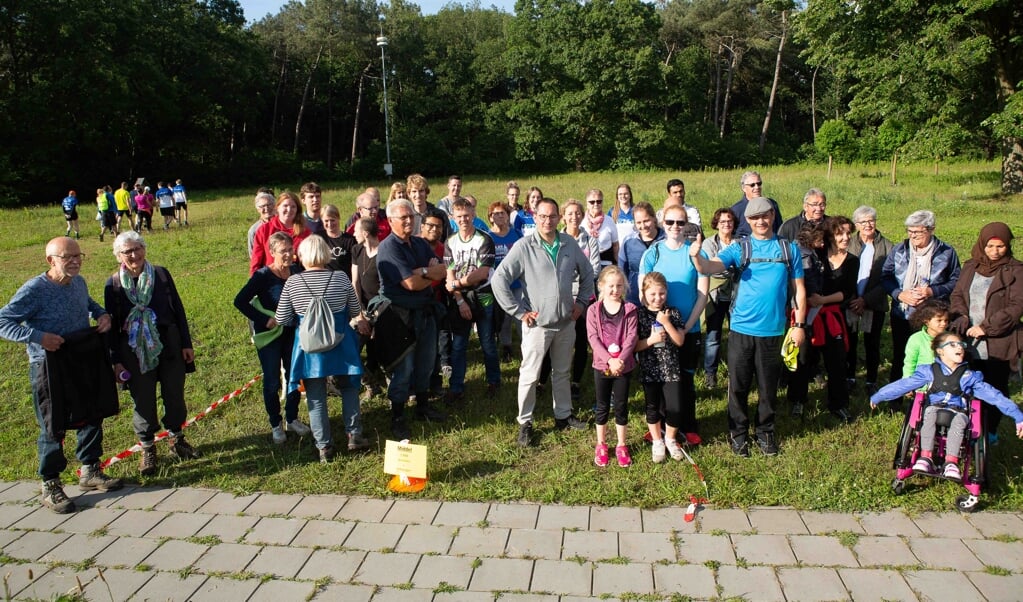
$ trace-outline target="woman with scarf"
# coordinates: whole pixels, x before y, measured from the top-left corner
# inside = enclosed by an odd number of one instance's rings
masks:
[[[116,236],[113,246],[113,254],[120,263],[119,269],[107,281],[105,287],[105,306],[112,319],[113,326],[109,340],[109,353],[117,378],[126,383],[134,403],[133,425],[142,447],[139,468],[142,475],[154,474],[157,467],[155,437],[160,427],[157,408],[157,386],[159,382],[164,408],[163,427],[167,430],[171,453],[179,459],[197,458],[198,454],[185,439],[181,428],[186,420],[184,389],[186,371],[194,370],[194,353],[185,312],[174,282],[166,268],[149,263],[146,259],[146,244],[139,232],[129,231]]]
[[[909,215],[905,221],[907,238],[892,249],[882,269],[882,285],[885,291],[893,300],[890,320],[892,337],[892,366],[889,381],[893,382],[901,378],[906,344],[912,332],[908,319],[918,306],[931,297],[948,301],[959,277],[960,261],[954,249],[934,236],[935,214],[927,210],[919,210]]]
[[[587,212],[582,226],[592,238],[597,239],[600,256],[600,268],[617,264],[619,252],[619,243],[617,225],[603,212],[603,193],[598,189],[590,189],[586,195]]]
[[[1006,223],[995,222],[985,225],[971,251],[971,258],[964,263],[961,274],[951,295],[950,308],[952,319],[949,329],[973,341],[973,356],[970,362],[972,368],[983,373],[985,381],[1007,396],[1011,364],[1020,357],[1023,332],[1020,320],[1023,315],[1023,263],[1013,257],[1011,245],[1013,235]],[[997,440],[997,429],[1002,413],[985,410],[985,422],[990,438]]]

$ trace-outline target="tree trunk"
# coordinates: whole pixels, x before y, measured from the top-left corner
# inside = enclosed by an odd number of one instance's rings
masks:
[[[1023,193],[1023,139],[1017,138],[1008,138],[1003,141],[1003,152],[1001,190],[1003,194],[1018,194]]]
[[[322,55],[323,47],[322,44],[318,50],[313,64],[310,69],[305,85],[296,120],[295,127],[295,134],[293,146],[293,155],[298,155],[298,148],[300,136],[301,125],[305,108],[307,103],[312,80],[318,66],[318,63]]]
[[[734,49],[729,49],[731,57],[726,80],[721,116],[719,138],[723,139],[725,132],[728,112],[730,103],[731,95],[730,95],[734,72],[738,65],[741,59],[741,52]]]
[[[817,127],[816,126],[816,96],[815,89],[818,70],[818,67],[814,67],[811,83],[811,112],[812,128],[814,143],[816,142]]]
[[[356,105],[355,108],[350,163],[354,165],[357,149],[357,142],[359,133],[361,110],[361,105],[364,92],[364,81],[367,74],[373,63],[369,63],[360,75],[358,84]]]
[[[827,175],[826,179],[830,180],[832,172],[833,164],[833,158],[831,154],[829,154],[828,159]]]
[[[329,170],[333,165],[333,126],[332,103],[332,92],[328,92],[327,105],[327,138],[326,161],[326,166]]]
[[[897,186],[897,152],[894,152],[893,154],[891,166],[891,186]]]
[[[765,148],[767,132],[769,127],[776,96],[780,75],[783,51],[787,33],[787,11],[782,11],[781,15],[782,25],[782,30],[776,57],[776,62],[773,80],[767,109],[763,125],[759,143],[759,151],[762,155]]]
[[[276,134],[279,116],[279,112],[280,98],[283,90],[287,72],[287,54],[281,59],[281,67],[277,86],[275,91],[274,98],[270,137],[271,146],[274,146],[276,142]]]
[[[716,127],[720,127],[721,86],[721,65],[723,60],[722,56],[724,45],[719,42],[718,50],[715,62],[715,74],[713,121]]]

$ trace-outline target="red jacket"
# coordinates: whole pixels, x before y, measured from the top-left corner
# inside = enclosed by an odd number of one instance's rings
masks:
[[[284,227],[279,218],[276,214],[269,221],[258,228],[254,238],[252,256],[250,262],[250,277],[260,268],[272,264],[273,260],[268,243],[270,237],[277,232],[284,232],[291,235],[297,258],[297,250],[301,242],[312,233],[309,229],[303,228],[299,234],[294,234],[292,230]]]

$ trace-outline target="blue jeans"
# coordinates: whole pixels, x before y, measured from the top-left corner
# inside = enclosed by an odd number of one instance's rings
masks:
[[[303,379],[310,420],[310,425],[318,450],[333,446],[327,399],[327,390],[326,377]],[[335,377],[342,395],[342,417],[346,433],[351,434],[361,434],[361,414],[358,394],[361,381],[360,376],[348,376],[344,375]]]
[[[423,309],[413,311],[412,321],[417,338],[412,351],[395,366],[388,387],[387,396],[391,404],[392,418],[399,418],[403,416],[405,406],[411,393],[426,393],[429,389],[431,374],[437,354],[437,328],[436,321],[430,309]]]
[[[472,321],[466,321],[459,315],[451,317],[453,335],[451,356],[452,366],[452,373],[449,383],[450,390],[454,393],[464,393],[464,383],[467,366],[467,347],[472,325],[474,321],[484,357],[487,384],[500,385],[500,369],[493,317],[495,307],[493,303],[487,306],[474,309]]]
[[[39,459],[39,474],[44,481],[59,478],[61,472],[67,468],[67,461],[63,448],[63,437],[59,440],[53,439],[47,434],[39,405],[38,392],[33,385],[32,396],[37,422],[40,429],[40,433],[37,439],[37,447]],[[102,455],[102,444],[103,434],[101,421],[93,424],[84,424],[77,428],[77,438],[76,457],[85,465],[90,465],[99,461]],[[35,383],[42,366],[40,362],[33,362],[29,364],[30,370],[30,382]]]
[[[707,375],[716,375],[720,361],[720,351],[722,336],[723,324],[731,305],[730,301],[714,303],[714,312],[707,317],[705,325],[704,350],[704,370]]]
[[[263,396],[264,404],[271,426],[276,427],[282,423],[280,399],[282,386],[281,377],[281,369],[283,365],[286,377],[290,375],[291,353],[293,345],[293,329],[288,329],[292,333],[287,333],[261,349],[256,350],[262,368]],[[298,405],[302,394],[297,390],[285,396],[285,421],[290,422],[298,418]]]

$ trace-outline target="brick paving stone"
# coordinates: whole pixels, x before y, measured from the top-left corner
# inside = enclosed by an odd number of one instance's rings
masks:
[[[128,494],[136,489],[129,486],[118,490],[103,492],[97,490],[85,491],[82,490],[75,484],[69,486],[65,486],[65,491],[68,496],[72,498],[80,509],[87,509],[119,507],[121,498]]]
[[[473,502],[444,502],[433,519],[432,525],[463,526],[480,526],[484,524],[492,526],[485,522],[489,511],[489,504]]]
[[[19,538],[25,533],[21,531],[5,530],[0,530],[0,548],[2,548]]]
[[[912,553],[909,547],[900,537],[884,537],[864,536],[859,538],[853,549],[861,566],[866,567],[901,566],[913,566],[920,562]]]
[[[156,570],[163,571],[178,571],[189,567],[194,563],[208,550],[208,546],[193,543],[181,540],[168,540],[147,557],[145,562]]]
[[[129,569],[116,569],[110,568],[103,571],[104,579],[100,579],[98,575],[89,582],[86,587],[86,596],[88,600],[128,600],[133,594],[144,586],[156,573],[145,571],[137,571]]]
[[[44,555],[41,560],[45,562],[62,562],[77,563],[95,557],[118,538],[111,536],[104,536],[92,537],[82,534],[75,534]]]
[[[79,582],[84,586],[95,574],[94,570],[78,571],[71,567],[60,566],[52,568],[42,574],[37,573],[35,580],[19,593],[18,599],[47,600],[53,600],[72,591],[77,592]]]
[[[456,555],[481,556],[498,556],[504,551],[509,535],[509,529],[499,528],[462,527],[458,531],[451,546],[449,554]]]
[[[976,571],[983,570],[984,565],[960,539],[921,537],[919,538],[909,538],[908,543],[912,552],[927,568],[944,568],[962,571]]]
[[[405,529],[395,549],[399,552],[422,554],[434,553],[439,554],[446,554],[450,548],[453,537],[454,529],[449,526],[419,525],[409,525]]]
[[[460,592],[455,592],[439,594],[435,595],[435,602],[495,602],[496,598],[495,594],[488,592],[462,591]],[[501,593],[502,599],[510,594]],[[564,596],[561,601],[565,601]]]
[[[533,561],[522,559],[498,558],[483,558],[479,566],[475,568],[468,589],[479,591],[513,590],[528,591],[532,575]]]
[[[486,517],[488,526],[512,528],[531,529],[536,527],[540,506],[535,504],[492,503]]]
[[[167,517],[146,533],[146,537],[163,538],[161,537],[186,538],[195,535],[212,519],[214,515],[193,513],[175,512]]]
[[[984,565],[1000,567],[1012,570],[1014,572],[1023,572],[1023,542],[1015,542],[1011,543],[987,540],[965,540],[964,543]]]
[[[366,498],[350,498],[335,516],[335,519],[363,522],[381,522],[393,504],[393,500],[385,500]]]
[[[262,493],[244,509],[245,515],[272,516],[286,516],[295,508],[302,499],[302,495],[292,494],[280,494]]]
[[[982,572],[967,572],[966,575],[988,601],[993,602],[1017,602],[1023,589],[1023,575],[1016,574],[1004,576],[990,574]]]
[[[178,602],[185,602],[203,583],[208,578],[204,575],[198,574],[192,574],[182,579],[177,573],[155,573],[152,578],[143,585],[133,598],[137,600],[154,600]]]
[[[890,601],[914,601],[918,599],[898,571],[875,569],[839,569],[839,574],[853,600],[873,602]]]
[[[271,580],[261,584],[249,598],[247,602],[277,602],[299,600],[306,600],[316,589],[316,585],[308,582],[303,582],[276,580]]]
[[[41,496],[41,481],[20,481],[10,485],[0,492],[0,503],[14,503],[19,504],[30,500],[37,499]]]
[[[747,569],[733,566],[721,566],[718,570],[718,583],[721,588],[721,598],[739,598],[748,602],[784,602],[785,599],[773,569],[769,567],[751,567]]]
[[[628,592],[644,593],[653,590],[653,572],[650,564],[642,563],[632,563],[625,565],[602,563],[596,563],[593,569],[593,579],[592,592],[594,596],[605,596],[609,594],[620,594]]]
[[[200,489],[188,487],[182,487],[174,490],[173,493],[156,504],[155,509],[172,512],[194,512],[217,495],[218,491],[207,489]]]
[[[616,533],[595,532],[587,531],[565,531],[562,546],[562,560],[569,560],[581,558],[594,561],[617,558],[619,555],[618,538]]]
[[[357,582],[386,586],[400,585],[410,582],[420,559],[418,554],[391,553],[385,554],[376,552],[369,552],[353,578]]]
[[[984,598],[970,580],[963,573],[951,571],[922,570],[905,572],[903,576],[908,584],[919,596],[920,600],[953,600],[957,602],[984,602]]]
[[[329,585],[318,591],[312,599],[317,601],[334,602],[341,600],[345,602],[368,602],[373,596],[375,590],[374,586],[360,585],[333,584]]]
[[[298,579],[316,580],[329,576],[335,582],[345,582],[350,581],[366,557],[366,553],[361,551],[347,551],[315,550],[309,557],[298,573]]]
[[[717,597],[716,585],[713,570],[707,567],[695,565],[681,565],[673,563],[668,565],[658,564],[653,565],[654,582],[655,590],[660,593],[679,593],[697,599],[709,599]]]
[[[51,568],[47,565],[36,563],[20,564],[6,565],[2,566],[3,576],[4,581],[12,596],[14,596],[18,599],[23,599],[29,596],[19,597],[17,596],[35,581],[45,575]]]
[[[130,569],[143,562],[160,545],[159,541],[152,539],[129,537],[120,537],[96,556],[95,561],[96,565],[107,567],[124,567]]]
[[[99,508],[92,508],[87,511],[80,511],[71,516],[72,517],[60,525],[61,530],[67,532],[89,534],[104,528],[126,511],[121,509]]]
[[[809,534],[807,527],[804,523],[799,512],[788,508],[769,508],[760,507],[751,509],[746,513],[754,531],[759,534],[796,535],[802,535]]]
[[[736,534],[749,532],[752,528],[745,510],[727,508],[723,509],[708,508],[699,512],[697,516],[699,523],[699,533],[712,534],[717,531]]]
[[[411,581],[416,588],[435,588],[443,582],[463,590],[467,589],[473,572],[472,564],[476,559],[465,557],[437,556],[422,556]],[[446,597],[440,599],[447,601]]]
[[[594,531],[619,532],[643,532],[642,513],[638,508],[616,507],[592,507],[590,514],[590,521],[589,530]]]
[[[217,572],[226,572],[231,573],[244,571],[247,566],[261,551],[262,547],[253,545],[230,543],[222,543],[210,547],[195,564],[196,568],[207,574]]]
[[[318,519],[329,520],[335,517],[348,500],[346,496],[328,495],[306,495],[302,499],[289,513],[290,517],[308,519]]]
[[[294,578],[304,566],[314,550],[306,548],[294,548],[275,546],[265,546],[248,565],[246,570],[259,574],[271,574],[279,578],[290,579]]]
[[[4,547],[3,553],[11,557],[22,560],[36,561],[71,537],[69,534],[62,534],[39,531],[31,531]]]
[[[499,599],[503,602],[559,602],[559,597],[554,595],[541,593],[502,592]],[[442,599],[436,602],[443,602]]]
[[[244,538],[247,533],[261,518],[255,516],[216,515],[195,535],[202,537],[213,535],[217,536],[223,542],[231,542],[238,543]]]
[[[618,534],[619,546],[619,556],[629,559],[634,562],[676,562],[676,552],[671,533],[643,533],[623,532]]]
[[[174,492],[174,488],[133,488],[126,490],[116,502],[115,507],[139,510],[150,510]]]
[[[0,528],[7,528],[40,508],[31,506],[11,504],[4,504],[0,506]],[[75,513],[79,515],[84,513]]]
[[[254,501],[260,496],[257,493],[240,496],[227,492],[219,492],[208,501],[201,507],[196,509],[197,511],[212,514],[224,514],[233,515],[242,512]]]
[[[965,516],[951,513],[932,513],[928,512],[916,517],[912,520],[924,535],[931,537],[966,539],[983,539],[981,532],[968,521]]]
[[[505,554],[510,557],[537,558],[556,560],[561,558],[562,550],[563,531],[557,530],[511,529],[505,550]]]
[[[874,535],[893,536],[897,535],[906,536],[920,536],[921,532],[915,523],[902,510],[891,510],[880,513],[862,513],[858,515],[861,524],[867,534]]]
[[[536,529],[589,529],[589,507],[582,506],[545,505],[540,507],[537,520]]]
[[[644,532],[649,532],[653,533],[660,532],[696,533],[699,521],[684,522],[685,508],[669,507],[671,508],[645,509],[641,511]]]
[[[794,602],[826,600],[830,601],[851,599],[837,572],[833,569],[823,568],[779,568],[777,572],[779,580],[788,602]]]
[[[400,524],[364,523],[357,523],[342,546],[348,549],[371,551],[394,550],[406,526]]]
[[[859,534],[866,534],[856,515],[830,512],[817,512],[803,511],[800,515],[810,534],[817,535],[823,535],[840,532],[849,532]]]
[[[841,544],[836,537],[813,535],[807,536],[790,536],[789,543],[797,560],[804,565],[808,566],[851,567],[860,567],[852,550]]]
[[[288,545],[305,526],[307,522],[303,519],[281,518],[268,518],[264,517],[259,520],[245,536],[244,543],[275,545]]]
[[[737,558],[743,558],[750,564],[781,566],[786,565],[796,565],[796,559],[786,537],[782,535],[733,535],[732,538]]]
[[[431,602],[433,598],[432,590],[380,587],[372,598],[374,602]]]
[[[416,524],[428,525],[432,523],[441,505],[441,502],[426,500],[399,500],[394,501],[390,509],[381,521],[385,523]]]
[[[321,547],[328,548],[342,546],[344,542],[354,527],[354,523],[339,521],[310,519],[293,539],[290,545],[305,547]]]
[[[72,518],[75,514],[58,514],[49,509],[39,505],[34,511],[11,525],[11,529],[37,531],[52,531],[60,529],[62,524]]]
[[[592,586],[593,564],[588,562],[580,563],[572,561],[548,560],[537,560],[534,564],[531,582],[528,590],[535,592],[545,592],[560,595],[571,595],[590,596]]]
[[[734,565],[736,561],[734,550],[730,538],[726,535],[690,534],[678,536],[679,542],[677,546],[679,559],[694,564],[702,564],[706,562],[714,562],[727,565]]]
[[[189,599],[189,602],[223,602],[227,600],[247,600],[261,584],[259,579],[233,579],[210,577],[197,589]]]
[[[107,534],[120,536],[141,537],[147,536],[148,532],[169,515],[165,512],[132,509],[126,511],[106,526]]]
[[[987,511],[968,515],[967,520],[985,536],[989,538],[1001,535],[1007,535],[1019,538],[1023,538],[1023,520],[1019,515],[1015,514],[999,512],[985,512]]]

